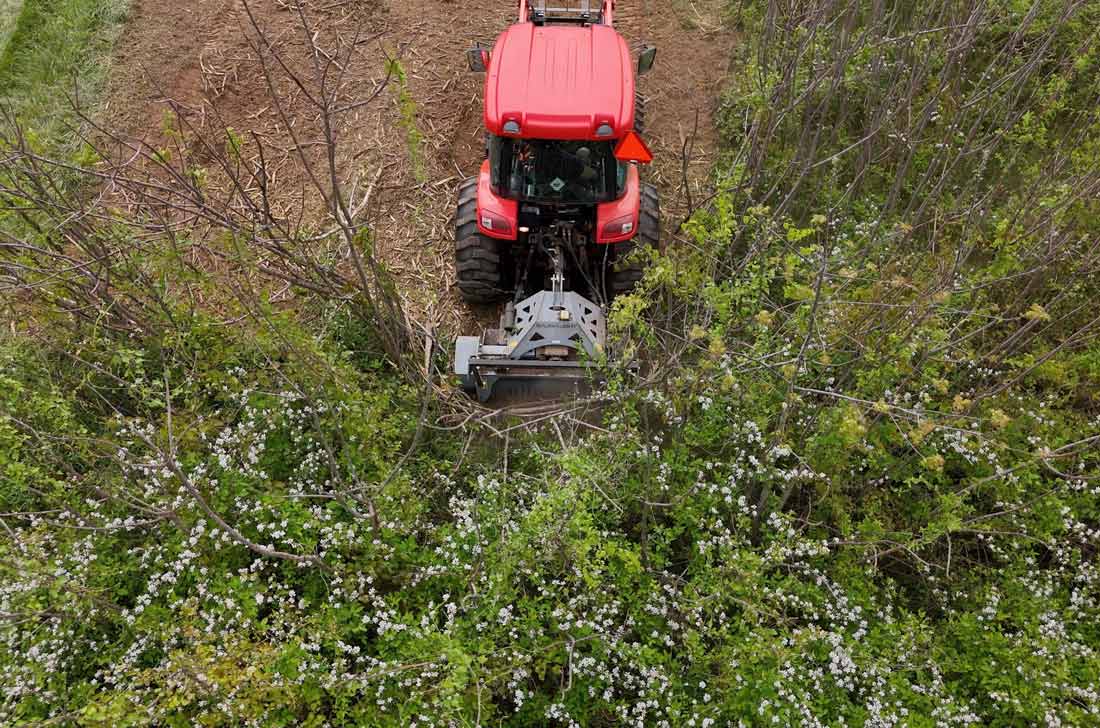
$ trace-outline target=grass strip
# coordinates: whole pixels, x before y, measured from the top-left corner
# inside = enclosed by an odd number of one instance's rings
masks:
[[[0,53],[1,55],[14,29],[24,0],[0,0]]]
[[[87,109],[98,101],[109,67],[110,53],[129,6],[128,0],[1,0],[0,7],[11,11],[22,1],[22,7],[14,21],[8,40],[0,52],[0,101],[10,107],[27,130],[46,148],[62,151],[73,149],[73,135],[66,133],[73,125],[75,117],[73,101]],[[6,19],[10,13],[0,12]]]

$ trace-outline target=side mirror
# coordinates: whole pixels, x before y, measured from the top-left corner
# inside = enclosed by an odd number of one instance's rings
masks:
[[[641,75],[648,73],[653,68],[655,61],[657,52],[657,48],[653,46],[645,46],[640,54],[638,64],[638,74]]]
[[[479,73],[483,72],[487,72],[490,61],[490,55],[489,50],[479,46],[466,51],[467,60],[470,71]]]

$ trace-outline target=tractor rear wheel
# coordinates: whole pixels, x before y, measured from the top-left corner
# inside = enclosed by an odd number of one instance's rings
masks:
[[[644,262],[631,254],[640,249],[657,250],[659,246],[660,226],[660,214],[659,193],[653,185],[642,184],[638,233],[632,240],[617,244],[615,248],[615,264],[608,277],[612,296],[630,293],[644,275]]]
[[[647,100],[638,89],[635,93],[635,115],[634,130],[639,134],[644,136],[646,127],[646,108]]]
[[[480,233],[477,226],[477,200],[478,178],[472,177],[463,181],[459,188],[455,228],[457,281],[462,297],[469,303],[480,304],[497,302],[506,294],[504,277],[505,273],[503,243]]]

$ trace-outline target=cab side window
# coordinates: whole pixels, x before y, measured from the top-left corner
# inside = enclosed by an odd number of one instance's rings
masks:
[[[514,162],[513,157],[513,140],[492,135],[489,142],[489,155],[491,175],[491,184],[495,193],[499,195],[509,195],[509,180],[511,176]]]

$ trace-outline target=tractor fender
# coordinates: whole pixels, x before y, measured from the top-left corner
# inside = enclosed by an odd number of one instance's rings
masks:
[[[638,165],[631,163],[627,172],[625,194],[617,200],[600,204],[597,210],[597,243],[604,244],[623,242],[635,237],[639,226],[641,186]]]
[[[518,235],[518,202],[496,195],[492,188],[489,160],[484,160],[481,166],[478,181],[477,206],[477,226],[480,233],[491,238],[503,240],[516,240]]]

